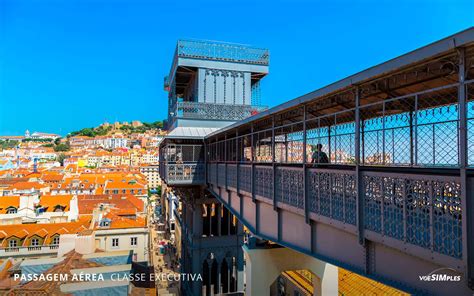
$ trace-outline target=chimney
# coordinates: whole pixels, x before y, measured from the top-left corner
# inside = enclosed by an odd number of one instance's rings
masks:
[[[95,232],[92,230],[85,230],[77,235],[75,242],[75,251],[80,254],[91,254],[95,252]]]

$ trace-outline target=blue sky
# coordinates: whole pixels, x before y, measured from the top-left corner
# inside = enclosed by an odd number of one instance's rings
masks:
[[[194,38],[227,41],[269,48],[271,53],[270,74],[262,82],[262,104],[273,106],[318,88],[349,75],[474,25],[474,1],[424,1],[416,0],[382,1],[245,1],[204,1],[78,0],[0,0],[0,135],[24,134],[24,130],[50,132],[63,134],[84,127],[96,126],[106,120],[110,122],[135,120],[152,121],[164,119],[167,115],[167,96],[163,89],[163,77],[168,73],[177,38]]]

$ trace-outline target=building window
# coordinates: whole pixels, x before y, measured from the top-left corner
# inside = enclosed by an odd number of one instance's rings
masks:
[[[56,237],[53,237],[52,241],[52,245],[59,245],[59,236],[54,236]]]
[[[122,191],[122,194],[125,194],[126,192],[126,190],[124,188]]]
[[[17,209],[14,207],[9,207],[6,212],[6,214],[15,214],[17,213]]]
[[[117,238],[112,238],[112,247],[113,247],[117,248],[119,245],[119,239]]]
[[[39,246],[39,239],[37,238],[33,238],[31,241],[31,246]]]
[[[133,246],[137,246],[137,237],[131,237],[130,245]]]
[[[17,240],[13,239],[9,241],[9,248],[16,248],[17,246]]]
[[[54,212],[64,212],[65,207],[64,207],[60,205],[56,205],[54,208]]]

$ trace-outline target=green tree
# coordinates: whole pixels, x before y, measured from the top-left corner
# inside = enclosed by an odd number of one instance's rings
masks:
[[[57,145],[54,147],[54,151],[58,152],[63,151],[69,151],[70,149],[70,147],[68,143],[65,144],[61,143],[58,145]]]
[[[93,128],[85,128],[81,130],[81,135],[89,137],[95,137],[95,133]]]
[[[60,153],[56,158],[57,161],[60,162],[61,166],[64,166],[64,161],[67,157],[64,153]]]
[[[11,149],[15,147],[19,144],[19,141],[13,140],[0,140],[0,148],[5,149]]]

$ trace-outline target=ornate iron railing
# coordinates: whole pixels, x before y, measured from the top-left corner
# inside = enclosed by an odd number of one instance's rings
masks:
[[[59,248],[59,245],[43,245],[41,246],[30,246],[12,247],[8,247],[0,248],[0,257],[7,257],[13,255],[10,253],[15,253],[19,255],[31,253],[39,253],[43,252],[46,253],[50,253],[51,251]]]
[[[159,168],[160,176],[168,185],[177,184],[204,184],[205,179],[204,149],[203,145],[191,144],[181,144],[167,143],[160,147],[160,159]]]
[[[204,163],[166,163],[163,167],[163,173],[162,177],[166,183],[171,184],[200,184],[204,183],[205,168]]]
[[[189,40],[179,40],[177,47],[177,56],[179,57],[221,61],[254,64],[263,65],[267,66],[269,63],[269,50],[233,44],[209,41]]]
[[[303,168],[299,167],[279,165],[276,169],[274,178],[273,166],[258,165],[253,171],[250,165],[227,164],[228,168],[239,168],[239,176],[227,175],[227,184],[239,184],[239,191],[249,195],[255,195],[265,198],[261,201],[272,203],[275,194],[275,201],[292,207],[297,211],[304,208],[304,191],[308,194],[308,211],[313,215],[355,226],[357,225],[357,203],[362,204],[363,229],[375,235],[386,236],[398,240],[403,244],[410,244],[425,249],[429,252],[435,252],[461,260],[463,254],[462,241],[463,236],[462,225],[463,214],[460,185],[460,177],[450,176],[415,174],[400,174],[384,172],[363,171],[361,191],[357,196],[355,171],[347,170],[312,168],[307,170],[305,189]],[[225,165],[212,163],[208,167],[210,174],[208,181],[212,186],[223,187],[225,182],[221,180],[221,176],[225,176]]]
[[[190,119],[219,120],[238,121],[257,114],[267,109],[267,107],[263,106],[241,105],[220,104],[192,102],[176,102],[170,109],[172,113],[171,116],[173,119],[177,118]]]

